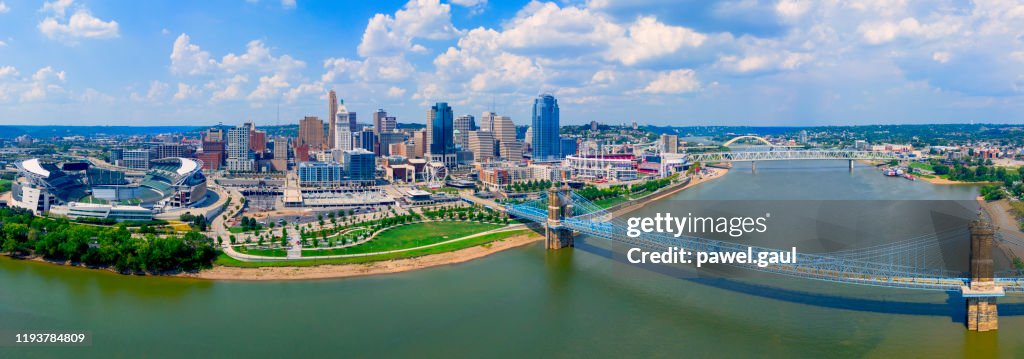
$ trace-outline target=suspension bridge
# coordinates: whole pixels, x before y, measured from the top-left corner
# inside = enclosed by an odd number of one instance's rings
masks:
[[[960,293],[967,301],[968,329],[980,331],[997,329],[996,298],[1009,294],[1017,295],[1024,294],[1024,276],[1018,271],[993,273],[992,249],[995,232],[993,227],[984,221],[975,221],[968,229],[971,244],[969,273],[944,269],[942,259],[937,253],[942,243],[931,235],[872,247],[829,253],[797,253],[794,263],[760,265],[753,263],[734,263],[730,265],[751,270],[807,279],[870,286]],[[661,233],[644,233],[635,238],[627,235],[627,223],[565,186],[558,188],[552,187],[537,199],[504,206],[509,214],[545,225],[547,246],[550,250],[573,246],[573,236],[580,234],[606,239],[634,247],[663,251],[673,247],[691,252],[748,253],[756,257],[761,253],[778,253],[784,250],[755,246],[691,236],[677,236]]]

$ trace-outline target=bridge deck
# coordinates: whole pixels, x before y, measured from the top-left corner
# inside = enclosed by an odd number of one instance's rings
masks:
[[[897,288],[959,292],[971,283],[966,273],[926,267],[904,259],[913,255],[901,256],[916,249],[913,244],[898,243],[886,248],[873,248],[838,255],[797,253],[796,264],[772,264],[762,267],[752,263],[732,264],[732,266],[795,277],[835,282]],[[650,250],[663,250],[673,247],[693,252],[747,252],[755,254],[765,252],[783,252],[779,250],[688,236],[676,237],[666,234],[646,233],[637,238],[627,237],[624,225],[607,220],[610,216],[598,207],[574,194],[573,200],[578,204],[573,217],[561,219],[558,226],[584,234]],[[548,214],[543,198],[519,204],[505,205],[509,214],[536,222],[547,224]],[[1009,294],[1024,294],[1024,278],[1018,277],[996,278],[996,284]],[[980,296],[990,296],[1003,295],[999,293],[979,293]]]

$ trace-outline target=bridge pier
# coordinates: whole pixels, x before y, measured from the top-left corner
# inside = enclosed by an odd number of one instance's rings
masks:
[[[1004,294],[1003,288],[996,286],[993,280],[993,267],[992,252],[994,229],[991,224],[979,220],[970,223],[970,270],[971,278],[969,286],[962,289],[963,294],[967,301],[967,313],[966,324],[969,330],[982,332],[998,329],[998,312],[995,298]]]
[[[751,165],[752,173],[756,173],[757,168],[756,165],[756,161],[751,161]]]
[[[854,160],[849,160],[849,170],[852,172],[854,170],[855,164]]]
[[[545,239],[547,249],[559,249],[573,246],[573,233],[571,229],[562,226],[561,222],[567,215],[572,216],[571,189],[565,184],[561,189],[557,188],[553,185],[548,191],[548,219],[546,224]]]

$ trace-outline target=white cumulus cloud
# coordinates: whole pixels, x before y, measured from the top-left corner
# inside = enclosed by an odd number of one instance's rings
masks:
[[[79,10],[70,17],[67,23],[63,23],[55,17],[47,17],[38,24],[38,29],[50,39],[56,39],[71,40],[83,38],[86,39],[106,39],[119,37],[119,25],[115,20],[105,21],[95,17],[86,10]]]
[[[461,33],[452,25],[450,10],[450,5],[441,3],[437,0],[411,0],[400,10],[395,12],[394,16],[386,14],[376,14],[369,21],[357,49],[359,54],[364,57],[379,56],[396,56],[408,51],[426,49],[411,42],[417,38],[436,40],[450,39]]]
[[[677,94],[694,92],[700,89],[700,83],[696,78],[695,72],[691,69],[680,69],[659,74],[656,79],[652,81],[643,88],[642,92],[654,94]]]

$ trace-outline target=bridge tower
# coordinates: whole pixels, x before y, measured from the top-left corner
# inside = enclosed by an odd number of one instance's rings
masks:
[[[548,191],[548,219],[546,225],[546,247],[549,249],[559,249],[573,246],[573,233],[571,229],[562,226],[562,220],[567,216],[571,216],[573,212],[571,200],[571,191],[567,184],[560,188],[553,185]]]
[[[998,316],[996,298],[1004,294],[1003,288],[996,286],[993,280],[993,266],[992,253],[994,230],[992,224],[979,220],[970,223],[970,286],[962,289],[963,294],[967,301],[967,314],[966,323],[969,330],[982,332],[998,329]]]

